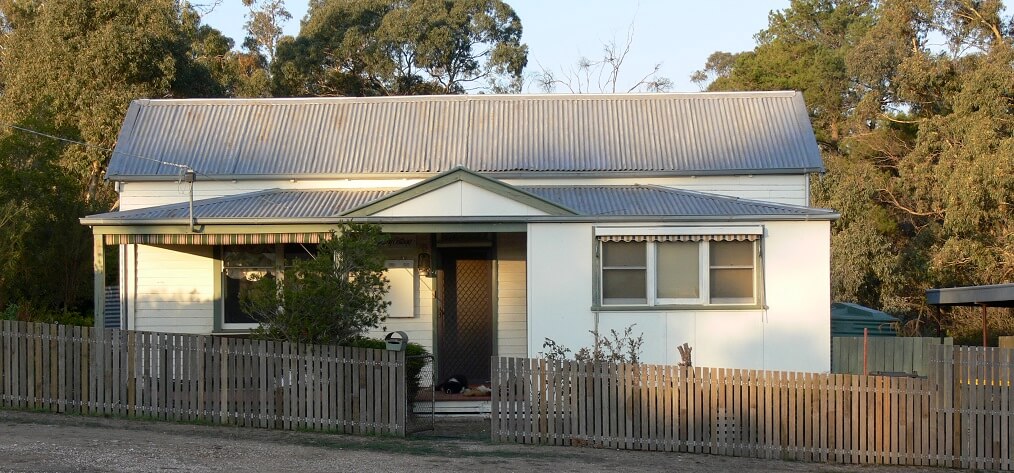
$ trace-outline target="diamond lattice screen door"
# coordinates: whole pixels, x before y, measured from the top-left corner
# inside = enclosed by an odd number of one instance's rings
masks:
[[[471,384],[484,383],[490,379],[490,358],[493,354],[493,263],[487,250],[465,249],[447,249],[442,254],[441,275],[443,302],[437,328],[438,346],[437,362],[440,381],[456,375],[466,375]]]

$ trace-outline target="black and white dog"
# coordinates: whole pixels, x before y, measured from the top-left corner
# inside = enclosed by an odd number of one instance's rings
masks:
[[[435,388],[448,394],[459,394],[468,388],[468,379],[463,375],[454,375],[446,380]]]

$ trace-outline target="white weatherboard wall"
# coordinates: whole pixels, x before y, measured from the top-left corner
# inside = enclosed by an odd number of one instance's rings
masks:
[[[497,278],[497,355],[508,357],[524,357],[528,356],[527,323],[526,268],[525,233],[505,233],[498,235]]]
[[[168,246],[126,245],[126,248],[136,248],[136,261],[132,252],[128,258],[128,275],[132,284],[128,284],[128,328],[133,330],[199,334],[209,334],[213,331],[214,307],[214,281],[215,273],[212,246]]]
[[[744,198],[796,205],[808,205],[808,197],[806,184],[807,176],[800,174],[788,175],[749,175],[681,177],[623,178],[550,178],[504,179],[506,183],[513,185],[617,185],[646,184],[659,185]],[[356,180],[344,179],[262,180],[201,180],[200,174],[194,189],[194,198],[199,200],[271,189],[398,189],[417,183],[421,179],[364,179]],[[188,199],[187,185],[174,182],[141,182],[121,183],[120,210],[127,210],[183,202]]]
[[[541,352],[544,339],[549,338],[573,350],[590,345],[592,338],[588,331],[594,329],[597,319],[600,333],[614,329],[622,333],[624,328],[634,324],[634,335],[644,333],[643,361],[650,363],[675,364],[681,360],[675,346],[685,342],[691,344],[695,366],[824,372],[830,370],[829,222],[750,222],[763,225],[762,250],[767,309],[729,310],[684,310],[602,311],[597,314],[591,310],[594,237],[592,224],[529,224],[529,339],[531,356]]]
[[[516,215],[547,215],[542,211],[525,205],[511,198],[500,195],[468,183],[459,181],[434,190],[387,209],[378,212],[372,215],[379,217],[414,216],[493,216]]]

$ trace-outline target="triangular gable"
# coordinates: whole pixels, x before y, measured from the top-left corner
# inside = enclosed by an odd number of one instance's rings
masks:
[[[574,211],[497,180],[482,176],[462,167],[457,167],[448,171],[403,189],[381,199],[342,214],[347,217],[365,217],[369,216],[388,217],[446,216],[450,217],[550,215],[557,216],[578,215]]]

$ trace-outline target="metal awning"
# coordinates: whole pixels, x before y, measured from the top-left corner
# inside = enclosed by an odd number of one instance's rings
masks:
[[[940,307],[971,306],[981,307],[982,321],[982,343],[984,347],[988,346],[987,327],[987,308],[992,307],[1014,307],[1014,283],[987,285],[928,289],[926,293],[927,304],[935,306],[938,311]]]
[[[930,289],[926,291],[926,301],[928,305],[939,306],[977,306],[1000,307],[1014,307],[1014,283],[1003,284]]]

